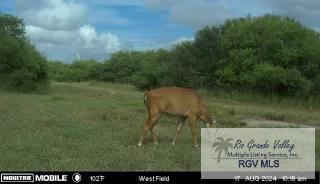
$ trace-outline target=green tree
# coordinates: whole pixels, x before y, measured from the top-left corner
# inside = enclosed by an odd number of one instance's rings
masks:
[[[195,36],[194,48],[195,50],[195,55],[197,59],[197,63],[195,63],[195,65],[197,72],[199,76],[200,77],[204,79],[205,86],[208,87],[215,85],[216,79],[216,77],[214,71],[216,71],[219,67],[219,60],[222,56],[221,57],[222,51],[221,53],[220,47],[222,35],[222,31],[220,26],[207,26],[197,32]]]
[[[200,86],[199,82],[201,82],[198,77],[196,77],[199,71],[197,66],[198,60],[195,55],[194,50],[194,45],[193,41],[185,41],[183,42],[175,45],[172,51],[171,67],[169,69],[169,73],[175,85],[185,87],[196,87]]]
[[[271,80],[283,81],[285,75],[288,80],[289,74],[294,82],[298,77],[300,82],[290,85],[284,85],[285,89],[278,87],[274,88],[278,93],[287,94],[298,93],[304,86],[308,86],[309,82],[316,78],[320,68],[320,41],[318,33],[305,27],[295,20],[290,18],[267,14],[267,15],[259,17],[251,17],[228,20],[222,27],[221,51],[222,51],[219,64],[220,66],[215,73],[218,77],[218,81],[220,85],[237,87],[241,86],[248,85],[247,76],[258,69],[261,70],[261,67],[274,66],[273,70],[277,71],[281,70],[284,75],[277,75],[280,79],[270,75],[265,75],[263,82],[261,77],[259,82],[267,84]],[[306,82],[302,86],[301,82]],[[293,87],[295,84],[298,86]]]
[[[103,63],[102,69],[102,73],[100,79],[104,81],[116,82],[125,83],[130,83],[134,85],[139,89],[143,89],[156,87],[167,84],[169,82],[168,77],[167,66],[170,55],[168,51],[161,49],[157,50],[141,51],[120,51],[112,54],[111,58]]]
[[[47,64],[46,60],[29,42],[25,37],[25,29],[24,24],[22,20],[14,16],[5,14],[0,14],[0,81],[0,88],[9,89],[13,89],[21,91],[32,91],[36,89],[39,84],[47,83]],[[41,85],[42,87],[45,85]]]
[[[9,36],[14,38],[23,39],[25,38],[25,27],[22,19],[19,18],[15,16],[7,14],[4,14],[0,12],[0,35],[2,36],[4,35]]]

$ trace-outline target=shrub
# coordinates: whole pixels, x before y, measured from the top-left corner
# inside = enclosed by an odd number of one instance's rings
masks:
[[[43,83],[47,83],[48,76],[46,59],[36,50],[34,46],[30,44],[28,40],[24,36],[24,24],[22,20],[10,15],[0,14],[0,80],[0,88],[10,90],[16,90],[21,91],[28,92],[36,90],[40,83],[42,87],[47,85],[42,85]]]
[[[243,81],[254,88],[267,93],[291,94],[305,94],[309,92],[311,85],[310,81],[305,78],[298,70],[294,69],[285,69],[279,66],[275,66],[268,64],[261,64],[256,66],[252,73],[243,74]]]

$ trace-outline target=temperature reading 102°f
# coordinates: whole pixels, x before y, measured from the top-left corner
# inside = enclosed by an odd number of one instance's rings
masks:
[[[105,177],[106,176],[100,175],[96,176],[90,176],[90,180],[96,182],[100,182],[104,181]]]

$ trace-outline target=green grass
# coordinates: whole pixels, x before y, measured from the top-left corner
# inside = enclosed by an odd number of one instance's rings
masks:
[[[170,144],[175,131],[176,118],[161,117],[157,131],[159,136],[159,146],[154,146],[151,142],[151,137],[149,133],[146,138],[146,144],[139,148],[137,146],[139,134],[141,130],[145,116],[145,108],[143,102],[143,93],[136,90],[133,86],[93,82],[85,83],[59,83],[51,82],[51,88],[47,94],[27,94],[0,92],[0,138],[1,142],[0,149],[0,170],[116,170],[120,171],[129,170],[200,170],[200,150],[192,146],[190,127],[186,124],[178,138],[176,146]],[[256,102],[255,98],[219,94],[211,91],[199,91],[213,113],[217,116],[221,127],[247,127],[244,119],[251,118],[272,119],[315,126],[319,126],[320,114],[320,108],[313,104],[311,108],[304,104],[299,106],[288,103],[265,103],[260,100]],[[318,150],[320,146],[320,140],[317,131],[316,146],[317,170],[320,170],[320,154]]]

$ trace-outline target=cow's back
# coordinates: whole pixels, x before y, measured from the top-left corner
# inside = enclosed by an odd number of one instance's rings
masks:
[[[149,105],[153,105],[157,106],[152,108],[156,108],[162,113],[166,113],[180,115],[185,115],[189,111],[193,109],[199,109],[201,104],[201,99],[193,89],[176,87],[162,87],[164,88],[160,88],[154,89],[148,92],[148,95]]]

